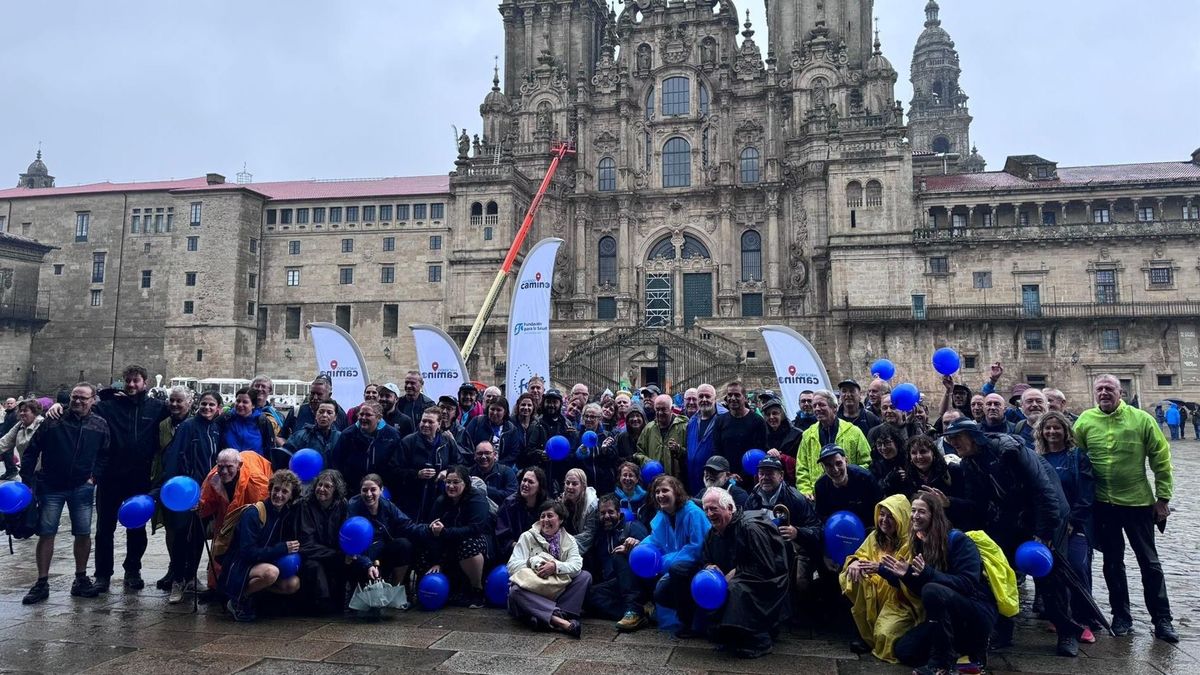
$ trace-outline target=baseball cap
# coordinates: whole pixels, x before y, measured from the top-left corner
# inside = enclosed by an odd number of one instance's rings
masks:
[[[783,464],[777,457],[768,456],[759,461],[757,466],[758,470],[767,469],[771,469],[781,471],[783,471]]]
[[[719,455],[715,455],[709,459],[704,466],[704,469],[722,472],[730,472],[730,465],[728,461],[725,457]]]
[[[843,388],[850,387],[856,390],[861,390],[860,386],[855,380],[851,379],[847,379],[839,382],[837,386],[839,390]]]
[[[402,391],[398,385],[392,382],[389,382],[385,384],[384,383],[383,388],[393,393],[398,397],[402,396]]]
[[[550,399],[552,398],[561,401],[563,400],[563,396],[559,390],[552,388],[545,391],[543,395],[543,399]]]
[[[823,447],[819,455],[819,461],[822,462],[826,459],[833,456],[838,455],[845,457],[845,451],[839,446],[834,443],[830,443]]]
[[[456,406],[458,405],[458,400],[454,396],[446,395],[441,395],[438,400],[439,405],[445,403]]]

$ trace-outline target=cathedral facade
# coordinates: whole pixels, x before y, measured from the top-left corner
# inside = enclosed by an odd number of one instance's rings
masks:
[[[131,359],[171,376],[213,377],[258,372],[303,379],[311,376],[312,352],[302,325],[311,321],[334,321],[354,333],[378,381],[398,380],[415,360],[407,323],[441,324],[461,343],[549,165],[553,143],[569,141],[576,151],[559,168],[539,209],[527,246],[544,237],[563,238],[554,277],[553,380],[605,387],[653,382],[679,388],[740,378],[769,389],[773,381],[758,325],[792,325],[814,343],[835,378],[867,378],[867,363],[884,356],[898,362],[901,376],[934,393],[940,385],[927,360],[936,347],[954,345],[964,356],[964,377],[974,388],[994,358],[1006,363],[1006,379],[1062,388],[1081,404],[1092,375],[1116,370],[1131,396],[1200,398],[1200,267],[1193,253],[1200,234],[1200,159],[1099,167],[1064,167],[1036,155],[1014,156],[993,172],[973,144],[959,55],[934,0],[929,1],[910,67],[913,96],[906,110],[893,91],[899,77],[872,26],[873,0],[768,2],[765,42],[731,0],[635,0],[616,11],[598,0],[501,0],[499,10],[506,51],[480,107],[479,128],[463,132],[449,176],[323,182],[229,183],[215,174],[185,181],[58,188],[40,156],[12,190],[0,191],[0,230],[49,246],[36,295],[50,317],[33,322],[29,386],[43,388],[84,378],[105,380]],[[476,380],[503,379],[508,288],[467,364]]]

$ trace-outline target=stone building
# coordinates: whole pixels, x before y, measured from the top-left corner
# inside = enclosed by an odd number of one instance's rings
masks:
[[[336,181],[228,184],[219,176],[158,183],[56,187],[39,155],[15,189],[0,191],[0,220],[9,230],[54,247],[40,273],[51,319],[34,334],[31,357],[42,385],[110,375],[132,359],[170,376],[225,376],[255,372],[303,379],[312,373],[312,351],[302,326],[309,321],[334,321],[351,330],[366,354],[373,379],[398,379],[414,360],[407,323],[437,323],[462,340],[550,162],[551,144],[568,139],[576,148],[551,183],[529,239],[563,237],[554,280],[553,378],[604,387],[653,381],[683,387],[740,377],[770,387],[769,359],[755,329],[763,323],[784,323],[811,337],[834,377],[867,377],[867,363],[885,355],[898,363],[901,377],[937,392],[928,354],[947,343],[964,353],[964,380],[976,388],[994,358],[1006,362],[1006,387],[1019,379],[1056,386],[1081,403],[1091,374],[1114,370],[1143,401],[1168,395],[1200,398],[1198,338],[1200,279],[1193,252],[1200,232],[1200,152],[1187,161],[1067,168],[1033,155],[1009,157],[1002,170],[990,172],[973,144],[958,52],[932,0],[911,59],[914,94],[907,113],[893,95],[897,74],[872,28],[873,0],[768,3],[765,52],[730,0],[637,0],[618,12],[599,0],[500,0],[506,55],[481,103],[478,133],[463,132],[449,176]],[[468,363],[476,379],[501,379],[505,355],[506,290]]]

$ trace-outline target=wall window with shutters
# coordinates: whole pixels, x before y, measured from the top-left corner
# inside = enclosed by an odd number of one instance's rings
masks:
[[[597,283],[602,286],[616,286],[618,273],[617,260],[617,246],[615,238],[611,236],[603,236],[598,243],[598,272]]]
[[[741,281],[763,281],[762,258],[762,248],[761,235],[755,230],[748,230],[741,235]]]

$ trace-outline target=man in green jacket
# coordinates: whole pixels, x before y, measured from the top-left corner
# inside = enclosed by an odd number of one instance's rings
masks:
[[[634,457],[641,465],[650,460],[661,462],[666,473],[682,480],[685,475],[687,419],[680,415],[674,415],[671,396],[661,393],[653,399],[653,407],[655,415],[654,422],[646,426],[639,437]]]
[[[1133,549],[1140,568],[1145,597],[1156,637],[1170,643],[1177,643],[1164,577],[1155,544],[1154,525],[1164,528],[1170,512],[1168,503],[1172,495],[1172,468],[1169,444],[1153,416],[1122,401],[1120,382],[1114,375],[1097,377],[1093,384],[1096,406],[1083,412],[1073,427],[1076,445],[1089,456],[1094,469],[1096,488],[1093,514],[1096,545],[1103,553],[1103,570],[1113,614],[1112,626],[1114,634],[1121,636],[1133,633],[1129,596],[1124,564],[1125,536]],[[1155,477],[1153,489],[1146,476],[1147,462]]]
[[[803,432],[796,460],[796,490],[811,498],[814,494],[815,483],[825,472],[819,461],[821,450],[825,445],[834,444],[842,448],[848,463],[867,468],[871,462],[871,448],[863,432],[854,424],[838,418],[838,404],[832,391],[822,389],[813,392],[813,412],[818,421]]]

